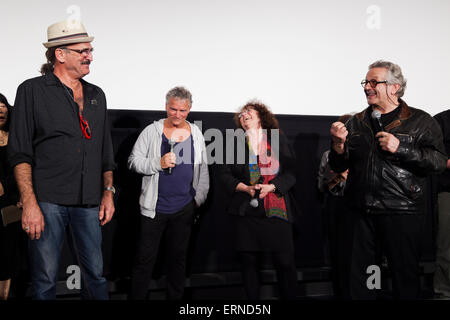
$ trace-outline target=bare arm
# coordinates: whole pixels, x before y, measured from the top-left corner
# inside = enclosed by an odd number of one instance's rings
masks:
[[[20,163],[14,167],[14,172],[18,187],[20,192],[23,205],[22,222],[22,227],[31,239],[32,240],[40,238],[40,234],[44,231],[44,218],[36,199],[32,184],[32,172],[31,165],[27,163]]]
[[[111,220],[115,210],[113,197],[114,195],[112,191],[104,190],[101,202],[99,213],[99,219],[102,226],[109,222]],[[107,171],[103,173],[104,188],[113,186],[113,171]]]

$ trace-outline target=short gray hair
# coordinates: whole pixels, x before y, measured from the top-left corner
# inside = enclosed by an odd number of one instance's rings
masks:
[[[379,68],[383,68],[387,69],[387,79],[386,79],[388,84],[399,84],[400,87],[396,94],[397,97],[400,98],[404,95],[406,89],[407,81],[404,77],[401,70],[400,66],[394,63],[387,61],[382,60],[378,60],[371,64],[368,69]]]
[[[192,105],[192,95],[189,90],[186,89],[186,88],[179,86],[181,87],[175,87],[169,91],[166,95],[166,104],[168,103],[170,98],[174,98],[183,100],[187,100],[189,103],[190,108]]]

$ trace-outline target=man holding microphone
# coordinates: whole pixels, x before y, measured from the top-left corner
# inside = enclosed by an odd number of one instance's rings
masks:
[[[175,87],[167,93],[166,100],[167,118],[161,119],[146,127],[137,139],[128,161],[129,168],[143,175],[141,196],[139,201],[141,210],[141,217],[140,240],[138,244],[136,257],[132,272],[131,291],[130,299],[146,300],[148,290],[162,235],[166,232],[167,243],[166,245],[168,262],[167,279],[167,299],[172,300],[181,300],[184,292],[186,257],[194,215],[194,210],[203,203],[206,199],[209,188],[209,177],[205,142],[201,131],[196,125],[186,121],[192,105],[192,97],[190,92],[182,87]]]
[[[368,266],[380,264],[378,257],[383,253],[387,257],[392,277],[394,299],[417,299],[420,293],[419,268],[422,225],[424,224],[426,179],[427,175],[445,170],[447,158],[443,143],[442,133],[436,121],[428,114],[422,110],[410,107],[401,99],[406,89],[406,82],[398,65],[387,61],[377,61],[370,65],[365,79],[361,82],[369,105],[366,109],[352,117],[346,124],[337,121],[331,125],[332,147],[330,153],[330,167],[336,172],[349,171],[345,192],[347,213],[351,215],[353,222],[353,239],[351,257],[350,286],[349,299],[376,299],[376,291],[367,287]]]

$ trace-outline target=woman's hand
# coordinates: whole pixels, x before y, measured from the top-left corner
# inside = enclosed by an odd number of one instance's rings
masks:
[[[262,199],[269,193],[274,192],[275,190],[275,185],[273,184],[256,184],[255,186],[255,190],[260,190],[260,193],[259,198]]]
[[[236,186],[236,191],[239,192],[245,192],[247,193],[253,198],[255,194],[255,186],[250,186],[245,184],[241,182]]]

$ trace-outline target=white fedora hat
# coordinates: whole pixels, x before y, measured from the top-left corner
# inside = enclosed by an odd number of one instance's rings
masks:
[[[76,20],[67,20],[50,25],[47,30],[48,42],[42,44],[47,48],[77,43],[84,43],[93,41],[95,37],[89,37],[88,33],[87,33],[85,28],[81,22]]]

